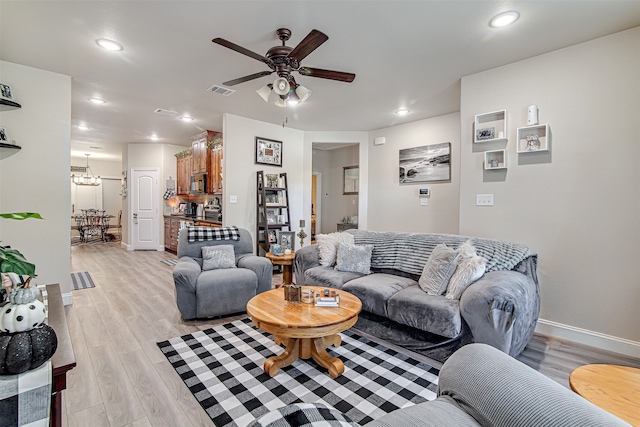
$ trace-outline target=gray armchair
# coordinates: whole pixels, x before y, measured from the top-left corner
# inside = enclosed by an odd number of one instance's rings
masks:
[[[177,255],[179,259],[173,271],[177,305],[184,319],[207,318],[232,314],[246,311],[246,304],[254,296],[271,288],[272,283],[272,264],[268,259],[253,255],[253,242],[250,233],[245,229],[239,229],[240,235],[240,240],[210,240],[199,242],[188,242],[187,228],[179,232]],[[202,271],[202,246],[233,245],[237,268],[218,269]]]

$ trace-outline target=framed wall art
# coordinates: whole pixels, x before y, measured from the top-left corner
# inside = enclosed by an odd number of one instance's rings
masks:
[[[0,126],[0,142],[5,143],[5,144],[9,142],[9,138],[8,137],[6,128]]]
[[[0,83],[0,98],[11,101],[13,101],[13,97],[12,90],[10,86],[10,85],[4,83]]]
[[[255,163],[282,167],[282,141],[277,141],[259,137],[255,137],[256,145],[256,152]]]
[[[449,181],[451,178],[450,155],[451,151],[451,144],[448,142],[422,146],[399,150],[399,181],[401,184],[422,182]]]
[[[282,247],[283,250],[290,249],[292,252],[295,251],[295,231],[278,231],[278,242]]]

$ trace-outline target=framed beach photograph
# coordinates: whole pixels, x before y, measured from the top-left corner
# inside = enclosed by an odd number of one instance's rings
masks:
[[[13,97],[12,90],[10,86],[10,85],[4,83],[0,83],[0,98],[8,100],[13,101]]]
[[[280,244],[283,250],[290,249],[293,253],[295,250],[295,231],[278,231],[278,244]]]
[[[282,141],[277,141],[259,137],[255,137],[256,145],[256,152],[255,163],[282,167]]]
[[[8,143],[9,141],[6,128],[0,126],[0,142],[4,143]]]
[[[422,146],[399,150],[399,183],[402,184],[423,182],[446,181],[450,181],[451,177],[450,157],[451,149],[451,144],[448,142]]]

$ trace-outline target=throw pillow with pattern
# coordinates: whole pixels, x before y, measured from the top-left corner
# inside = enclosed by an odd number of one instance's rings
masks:
[[[424,267],[423,271],[418,283],[422,290],[431,295],[442,295],[446,290],[450,279],[454,273],[457,265],[456,261],[459,255],[459,253],[443,244],[438,244],[433,250],[427,262]]]
[[[367,275],[371,273],[370,269],[371,263],[371,257],[374,245],[357,245],[345,243],[339,243],[337,253],[335,270],[341,271],[358,273]]]
[[[336,233],[324,234],[320,234],[316,235],[316,239],[320,258],[320,265],[327,267],[335,266],[336,261],[336,256],[338,248],[338,244],[342,242],[343,243],[354,244],[354,236],[349,233],[343,232],[334,232]]]
[[[475,248],[469,239],[461,245],[455,251],[459,253],[456,270],[451,277],[447,286],[445,298],[450,299],[460,299],[466,288],[479,279],[484,275],[486,268],[486,260],[476,254]]]
[[[235,254],[233,245],[217,245],[213,246],[204,246],[201,248],[203,261],[203,271],[217,269],[236,268],[235,261]]]

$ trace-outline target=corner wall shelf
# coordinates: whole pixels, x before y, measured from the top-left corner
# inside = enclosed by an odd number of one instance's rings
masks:
[[[540,152],[548,152],[551,148],[551,131],[548,124],[542,124],[538,125],[535,125],[517,128],[517,153],[522,154]],[[539,148],[533,149],[528,149],[529,142],[526,138],[530,136],[538,136]]]
[[[484,152],[484,170],[502,170],[507,169],[507,151],[504,149],[498,150],[488,151]],[[496,166],[491,166],[491,161],[496,161],[498,162]]]
[[[476,143],[499,142],[504,142],[508,141],[507,124],[507,110],[499,110],[496,111],[485,113],[475,115],[474,124],[474,137],[473,142]],[[500,137],[500,132],[502,132],[502,136]]]
[[[14,109],[21,108],[21,105],[19,103],[9,100],[0,98],[0,111],[2,111]]]

